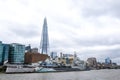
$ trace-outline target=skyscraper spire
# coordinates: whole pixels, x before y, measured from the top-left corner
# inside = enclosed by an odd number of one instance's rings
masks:
[[[48,54],[49,44],[48,32],[47,21],[46,17],[45,16],[43,26],[41,39],[40,48],[40,52],[43,54]]]

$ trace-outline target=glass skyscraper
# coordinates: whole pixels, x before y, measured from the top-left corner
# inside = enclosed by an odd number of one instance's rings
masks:
[[[44,54],[48,54],[49,52],[48,53],[49,46],[49,42],[48,33],[47,20],[48,19],[44,18],[44,22],[42,32],[41,41],[40,48],[41,52],[40,53]]]
[[[1,40],[0,43],[0,65],[2,65],[2,64],[3,54],[2,56],[3,52],[3,46]]]
[[[24,59],[25,49],[25,45],[18,44],[16,43],[12,43],[14,44],[10,44],[10,48],[9,59],[9,63],[14,64],[23,64],[24,63]]]
[[[3,44],[3,60],[2,58],[3,63],[6,62],[4,63],[8,62],[9,51],[10,45],[8,44]]]
[[[50,56],[53,60],[54,59],[57,57],[57,52],[51,52]]]
[[[106,65],[107,64],[111,64],[111,60],[108,56],[105,60]]]

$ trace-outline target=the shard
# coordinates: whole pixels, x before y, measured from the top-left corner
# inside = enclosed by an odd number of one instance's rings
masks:
[[[48,33],[47,20],[45,17],[44,20],[43,26],[41,39],[40,48],[40,53],[43,54],[48,54],[49,46],[49,42]]]

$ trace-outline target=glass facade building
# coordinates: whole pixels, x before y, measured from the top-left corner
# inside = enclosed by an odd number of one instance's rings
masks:
[[[1,40],[0,43],[0,65],[2,65],[2,64],[3,54],[2,56],[3,52],[3,46]]]
[[[41,54],[46,54],[50,55],[49,52],[49,44],[48,31],[47,20],[48,19],[44,18],[44,22],[42,32],[41,41],[40,46],[40,50]]]
[[[50,56],[53,60],[54,59],[57,57],[57,52],[51,52]]]
[[[108,56],[105,60],[106,65],[107,64],[111,64],[111,60]]]
[[[8,61],[9,51],[10,45],[8,44],[3,44],[3,60],[2,58],[3,63],[7,63]]]
[[[24,63],[24,59],[25,49],[25,45],[18,44],[16,43],[12,43],[14,44],[10,44],[10,48],[9,59],[9,63],[14,64],[23,64]]]

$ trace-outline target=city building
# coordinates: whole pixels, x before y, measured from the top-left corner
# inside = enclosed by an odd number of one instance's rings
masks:
[[[112,62],[110,58],[108,56],[105,60],[105,64],[111,64]]]
[[[25,52],[27,52],[38,53],[38,48],[31,48],[31,47],[30,43],[29,45],[25,47]]]
[[[31,51],[33,53],[38,53],[38,48],[32,48]]]
[[[69,58],[72,57],[73,59],[74,55],[72,54],[63,54],[64,59],[65,58]]]
[[[9,50],[9,46],[10,48],[9,44],[3,44],[1,41],[0,43],[0,64],[3,65],[8,62]]]
[[[49,50],[48,52],[49,48],[49,42],[48,33],[47,20],[48,19],[44,18],[44,22],[43,26],[41,39],[40,48],[40,53],[43,54],[48,54],[49,56]]]
[[[53,59],[57,58],[57,52],[51,52],[50,57]]]
[[[90,67],[96,68],[97,66],[97,61],[95,57],[92,57],[87,59],[88,65]]]
[[[3,46],[1,40],[0,42],[0,64],[1,66],[3,62],[2,61],[3,57],[2,53],[3,55]]]
[[[29,43],[29,45],[25,47],[25,52],[31,52],[31,45]]]
[[[63,58],[63,54],[64,53],[60,52],[60,58]]]
[[[8,44],[3,44],[3,60],[2,58],[3,64],[4,64],[8,62],[9,53],[10,45]]]
[[[14,44],[10,44],[10,47],[9,60],[8,59],[9,63],[14,64],[23,64],[24,63],[24,59],[25,49],[25,45],[23,45],[16,43],[12,43]]]
[[[25,62],[23,63],[28,64],[37,63],[41,61],[44,61],[48,58],[50,57],[46,54],[42,54],[38,53],[26,52],[28,53],[25,53],[24,59],[25,57]]]

